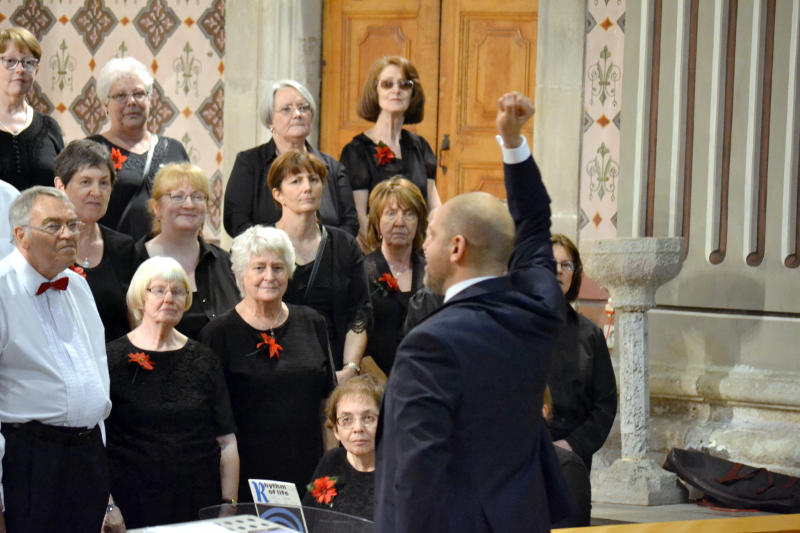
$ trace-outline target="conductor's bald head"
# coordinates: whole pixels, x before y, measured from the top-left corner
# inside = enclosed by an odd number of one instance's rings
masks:
[[[481,276],[497,276],[505,272],[514,245],[514,225],[506,205],[495,197],[483,192],[471,192],[454,197],[434,212],[424,248],[428,264],[427,273],[427,284],[436,293],[443,294],[449,286],[463,279]]]

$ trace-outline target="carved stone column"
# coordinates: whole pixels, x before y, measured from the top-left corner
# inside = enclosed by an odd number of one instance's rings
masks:
[[[661,505],[685,501],[685,494],[675,474],[666,471],[648,457],[650,441],[649,367],[647,310],[655,306],[655,293],[658,287],[678,274],[683,262],[683,239],[679,237],[663,238],[631,238],[583,242],[581,253],[586,273],[609,291],[615,304],[617,349],[620,356],[620,405],[622,456],[609,467],[593,478],[592,496],[595,501],[645,505]]]

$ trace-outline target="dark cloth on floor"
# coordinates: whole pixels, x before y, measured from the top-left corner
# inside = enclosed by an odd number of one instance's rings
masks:
[[[147,202],[151,196],[153,180],[160,167],[169,163],[189,162],[189,157],[181,142],[172,138],[159,135],[147,176],[143,177],[148,153],[137,154],[115,145],[101,134],[89,136],[88,139],[101,143],[109,149],[116,148],[127,158],[117,172],[117,178],[113,187],[106,215],[100,220],[104,225],[128,235],[137,240],[151,231],[153,222],[147,209]]]
[[[35,185],[54,186],[54,166],[56,157],[64,147],[62,132],[57,122],[51,117],[34,110],[31,124],[26,128],[16,135],[0,130],[0,178],[21,191]]]
[[[109,493],[108,464],[99,426],[80,434],[62,432],[66,429],[43,425],[36,421],[25,424],[4,424],[1,429],[5,442],[5,452],[2,463],[3,483],[6,487],[24,487],[26,490],[6,490],[4,500],[6,529],[7,533],[51,533],[57,531],[81,532],[86,531],[99,532],[103,522]]]
[[[584,316],[578,314],[571,306],[567,305],[566,322],[560,334],[552,359],[548,380],[553,402],[552,416],[548,424],[553,441],[565,439],[590,471],[592,455],[602,446],[609,433],[616,415],[617,403],[616,381],[608,349],[602,330]]]
[[[225,190],[223,220],[226,231],[234,237],[254,224],[274,225],[281,215],[267,183],[267,177],[270,167],[278,155],[273,139],[264,144],[238,153]],[[328,170],[327,183],[323,192],[318,213],[320,221],[329,226],[337,227],[355,236],[359,227],[349,178],[346,168],[333,157],[313,148],[306,142],[306,149],[322,161]]]
[[[340,447],[327,451],[318,464],[308,483],[313,483],[314,479],[327,476],[336,478],[335,487],[337,494],[329,505],[318,502],[308,491],[303,498],[303,505],[327,509],[372,520],[374,507],[374,472],[361,472],[352,467],[346,457],[346,450]]]
[[[313,267],[313,262],[303,265],[298,265],[289,283],[283,300],[288,303],[308,306],[319,312],[326,320],[333,359],[336,370],[342,368],[345,337],[349,329],[358,332],[367,330],[371,316],[371,307],[366,276],[364,269],[362,252],[354,237],[337,228],[327,227],[328,238],[323,251],[317,274],[307,298],[305,294]]]
[[[206,326],[200,334],[201,341],[212,348],[221,359],[229,391],[237,428],[237,441],[240,459],[239,501],[253,501],[246,481],[250,478],[289,481],[296,484],[300,495],[304,493],[306,484],[323,451],[321,406],[335,385],[335,376],[327,346],[325,320],[313,309],[302,306],[288,305],[289,315],[284,324],[273,330],[275,341],[284,349],[271,358],[268,346],[257,346],[264,341],[261,331],[252,327],[233,309],[221,315]]]
[[[591,526],[591,489],[589,473],[581,458],[575,453],[557,446],[553,446],[555,451],[562,474],[572,496],[576,512],[572,515],[552,525],[553,529],[562,528]]]
[[[159,352],[143,350],[133,345],[125,335],[107,345],[111,386],[112,411],[106,423],[112,494],[122,512],[128,528],[132,528],[196,520],[200,508],[221,502],[220,472],[220,449],[216,438],[236,431],[226,385],[218,357],[208,348],[190,339],[180,350]],[[155,368],[150,372],[129,360],[128,354],[146,352]]]
[[[103,240],[103,253],[100,263],[92,268],[85,268],[84,272],[105,329],[106,343],[118,338],[131,330],[127,317],[126,293],[132,276],[139,264],[135,250],[133,239],[129,236],[100,225],[100,229]]]
[[[419,188],[427,205],[427,179],[436,179],[436,158],[428,142],[423,138],[403,129],[401,133],[400,144],[403,158],[397,158],[384,165],[379,165],[375,155],[378,147],[372,140],[363,133],[356,136],[343,148],[340,159],[348,171],[353,191],[366,190],[370,192],[379,183],[397,175],[401,175],[409,180]]]
[[[383,372],[389,376],[396,350],[404,335],[403,327],[405,322],[410,298],[413,293],[422,288],[425,268],[425,259],[421,252],[414,252],[411,257],[412,267],[412,283],[411,290],[407,292],[392,291],[383,284],[378,282],[378,278],[386,273],[392,274],[390,268],[379,248],[365,257],[364,262],[370,293],[372,308],[372,319],[371,326],[368,332],[368,342],[365,354],[373,357]]]
[[[200,248],[200,256],[195,269],[195,280],[197,291],[192,294],[192,306],[185,311],[181,322],[175,327],[178,331],[193,339],[197,339],[200,331],[208,322],[224,312],[231,309],[240,301],[239,292],[232,272],[229,254],[217,246],[199,238]],[[139,264],[150,257],[144,244],[155,236],[151,234],[140,239],[135,245]]]

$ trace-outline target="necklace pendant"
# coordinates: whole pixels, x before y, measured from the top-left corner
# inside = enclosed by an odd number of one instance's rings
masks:
[[[86,257],[82,262],[82,267],[85,268],[89,268],[90,262],[88,257]]]

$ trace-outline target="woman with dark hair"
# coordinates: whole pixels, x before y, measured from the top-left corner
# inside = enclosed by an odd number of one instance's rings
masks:
[[[407,179],[397,176],[379,183],[370,193],[367,244],[373,251],[365,257],[364,263],[370,288],[373,316],[372,324],[369,331],[366,353],[372,357],[384,373],[388,375],[393,363],[396,349],[403,337],[403,325],[407,314],[410,296],[423,287],[425,263],[422,247],[427,226],[427,209],[420,190]]]
[[[325,185],[327,169],[323,162],[312,154],[296,151],[287,151],[273,162],[268,175],[268,183],[274,199],[281,212],[281,217],[275,225],[289,236],[296,253],[296,270],[288,285],[285,298],[286,303],[310,306],[326,318],[330,343],[338,380],[342,381],[360,372],[360,364],[367,342],[367,328],[372,314],[363,262],[363,256],[354,237],[340,229],[319,224],[316,215]]]
[[[402,175],[418,187],[430,211],[440,206],[440,201],[435,182],[436,172],[436,159],[430,145],[422,138],[402,128],[404,124],[416,124],[423,120],[425,97],[417,70],[407,59],[397,56],[388,56],[380,59],[370,68],[357,108],[360,117],[375,123],[373,127],[355,137],[344,147],[340,159],[349,172],[359,221],[362,241],[366,238],[369,194],[378,183],[396,175]]]
[[[105,327],[106,342],[116,339],[131,330],[126,311],[125,296],[129,282],[138,264],[132,238],[98,223],[105,214],[116,178],[116,171],[109,152],[103,145],[87,139],[71,141],[55,160],[55,173],[54,184],[56,188],[65,192],[72,202],[77,216],[82,223],[77,242],[77,268],[84,274],[92,292],[99,313]]]
[[[358,224],[349,177],[344,166],[333,157],[319,151],[310,145],[308,138],[312,130],[312,122],[317,110],[314,99],[306,87],[294,80],[281,80],[274,83],[265,96],[260,117],[271,133],[271,138],[267,143],[238,153],[225,192],[223,218],[225,230],[233,237],[255,224],[272,225],[280,218],[280,210],[275,206],[271,191],[267,185],[267,175],[272,164],[279,155],[289,150],[311,153],[324,162],[328,172],[328,178],[323,191],[318,213],[321,223],[340,228],[355,236],[358,230]]]
[[[599,327],[567,305],[566,322],[561,332],[552,359],[548,382],[553,400],[553,412],[548,424],[554,444],[577,454],[585,463],[587,470],[591,470],[592,455],[603,445],[615,418],[617,405],[617,392],[615,376],[605,338]],[[583,269],[578,249],[570,239],[560,234],[554,234],[551,238],[554,256],[557,264],[557,277],[568,304],[577,299],[580,288]]]
[[[0,178],[20,191],[35,185],[51,186],[54,175],[54,160],[64,146],[61,129],[52,117],[40,114],[25,99],[35,81],[42,55],[41,45],[32,33],[22,27],[11,27],[0,30]]]

